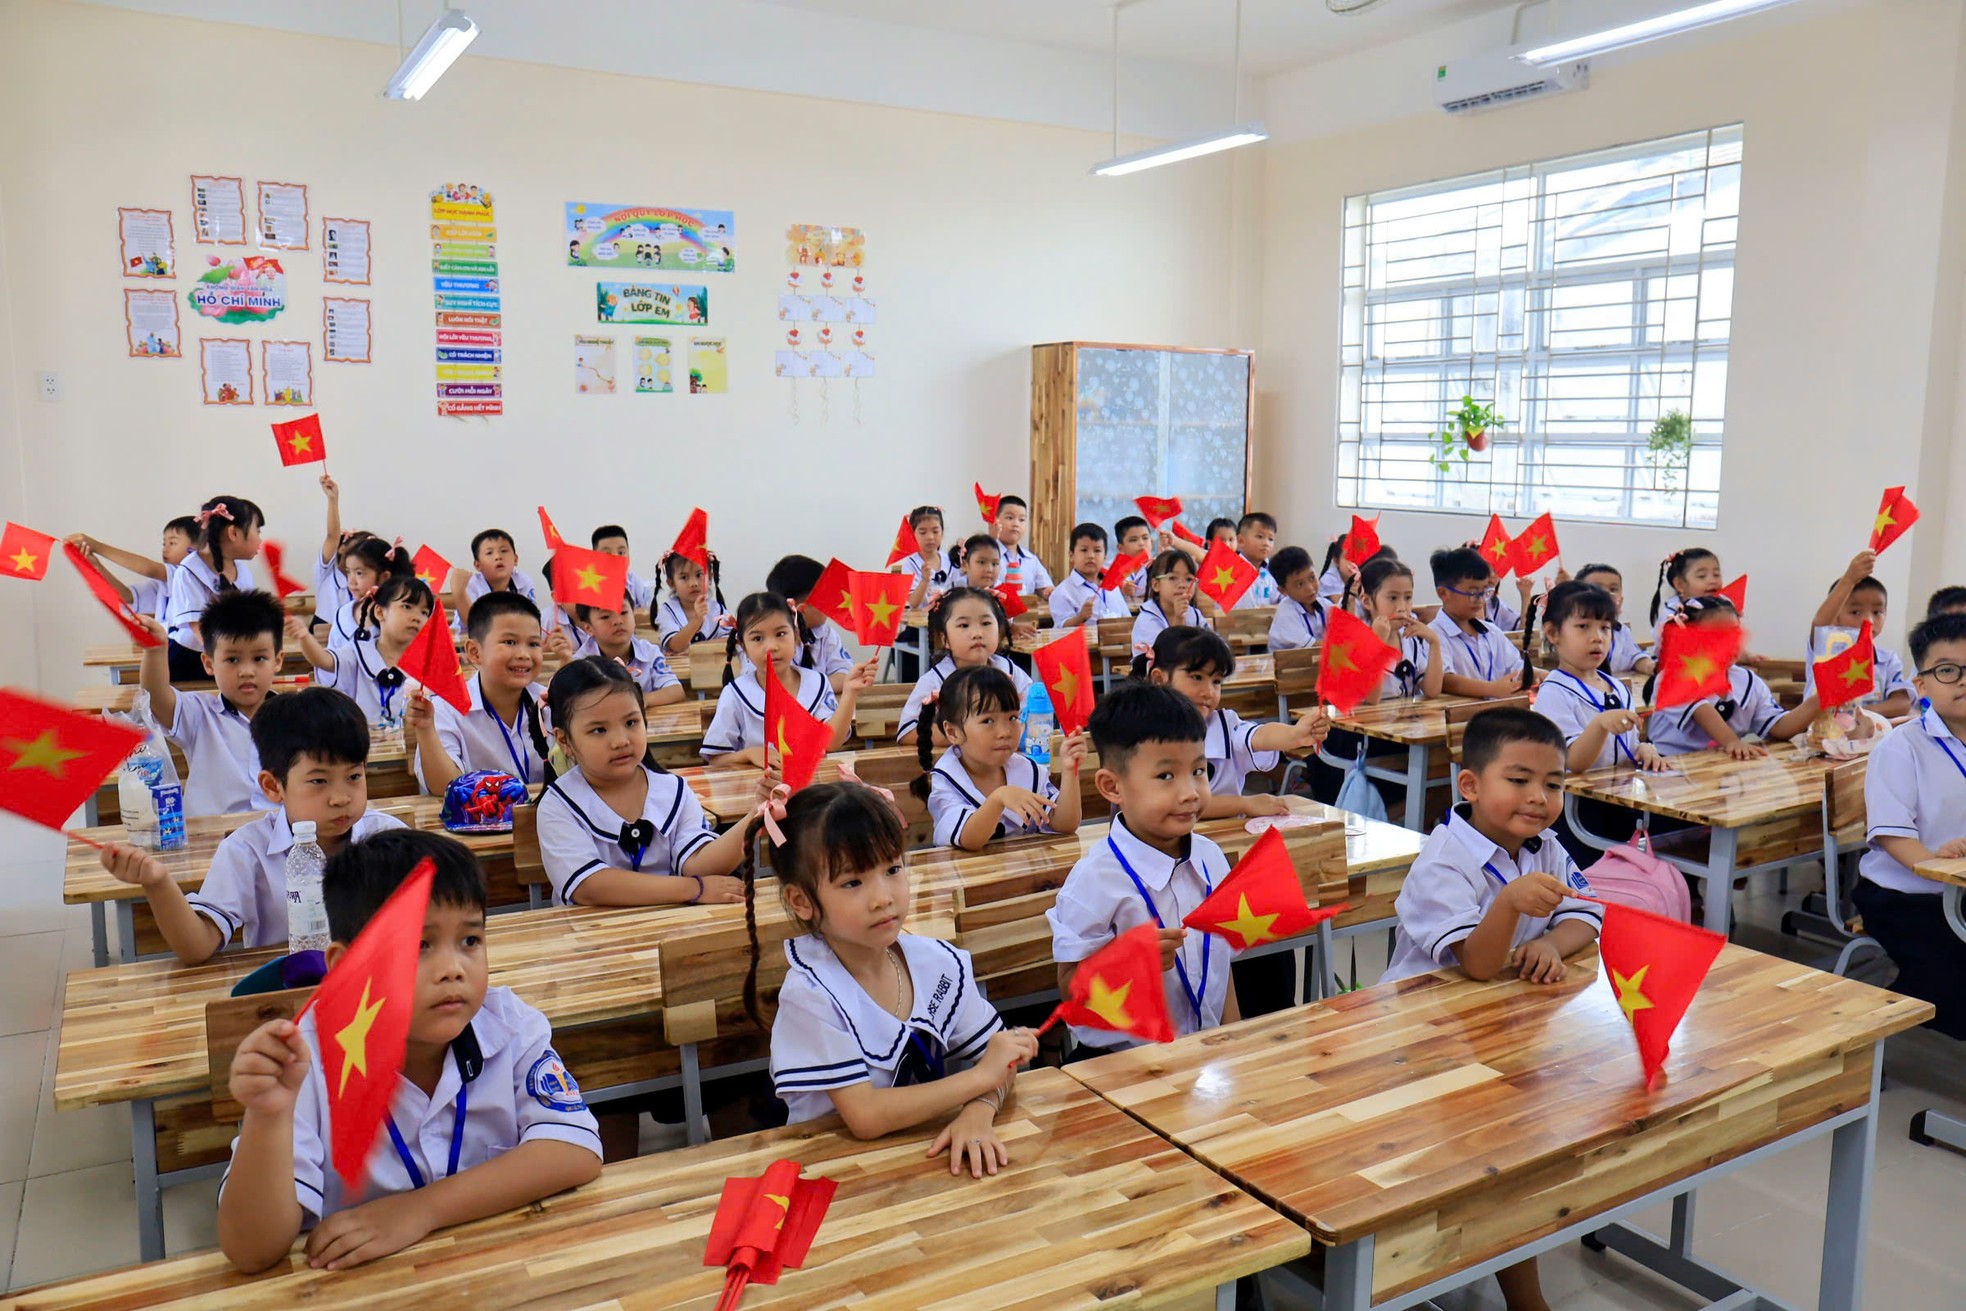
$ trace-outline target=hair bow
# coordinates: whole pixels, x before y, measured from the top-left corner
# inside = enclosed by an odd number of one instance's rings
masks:
[[[775,785],[751,814],[750,819],[762,823],[774,846],[784,846],[785,838],[778,822],[786,818],[786,801],[790,794],[790,789],[785,783]]]
[[[234,521],[234,516],[225,502],[220,501],[209,509],[199,511],[196,518],[201,528],[208,528],[212,518],[218,517],[228,521]]]
[[[655,836],[655,825],[645,817],[631,822],[624,822],[618,840],[622,851],[634,861],[634,870],[639,871],[641,862]]]
[[[896,804],[893,792],[888,788],[868,783],[861,779],[849,764],[843,761],[837,765],[840,781],[847,782],[866,788],[884,798],[891,806]]]

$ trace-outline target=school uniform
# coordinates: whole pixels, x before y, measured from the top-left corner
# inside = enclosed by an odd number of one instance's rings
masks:
[[[485,1163],[527,1142],[554,1140],[602,1155],[598,1126],[575,1081],[552,1046],[551,1022],[507,987],[492,986],[460,1037],[453,1040],[436,1086],[428,1096],[399,1072],[386,1124],[367,1158],[363,1191],[353,1195],[330,1165],[331,1112],[316,1012],[302,1018],[298,1027],[312,1057],[293,1106],[294,1189],[307,1229],[333,1213],[382,1196],[406,1192]]]
[[[1487,600],[1484,607],[1484,619],[1492,626],[1504,632],[1519,631],[1523,619],[1519,613],[1503,601],[1499,592]]]
[[[771,1035],[770,1070],[775,1094],[788,1106],[790,1124],[815,1119],[835,1111],[829,1091],[864,1084],[884,1089],[925,1083],[972,1067],[1004,1024],[982,990],[968,953],[943,941],[902,933],[896,942],[914,994],[906,1022],[872,999],[852,977],[819,934],[802,935],[784,942],[788,966]]]
[[[672,686],[680,686],[680,680],[673,672],[656,644],[639,637],[632,637],[629,653],[625,661],[619,661],[635,679],[638,686],[647,694]],[[592,634],[584,634],[574,650],[575,659],[604,654]]]
[[[1307,608],[1300,602],[1286,595],[1279,600],[1269,629],[1268,644],[1272,651],[1308,648],[1314,646],[1322,637],[1328,622],[1325,605],[1321,603],[1314,609]]]
[[[1620,621],[1614,625],[1611,644],[1607,659],[1611,674],[1624,674],[1633,671],[1641,659],[1645,659],[1648,654],[1639,647],[1631,626]]]
[[[1896,652],[1882,646],[1874,646],[1873,691],[1858,699],[1858,705],[1876,705],[1902,690],[1916,702],[1916,696],[1901,659]],[[1813,627],[1806,646],[1804,696],[1815,693],[1814,667],[1817,661],[1840,653],[1856,642],[1861,630],[1838,626]]]
[[[1136,654],[1150,653],[1160,633],[1172,626],[1208,627],[1206,619],[1198,608],[1191,604],[1175,619],[1165,615],[1157,599],[1149,599],[1142,606],[1135,619],[1130,638],[1131,650]]]
[[[237,936],[245,948],[284,946],[288,935],[286,880],[286,859],[295,839],[283,806],[227,835],[215,851],[204,884],[185,898],[193,910],[207,918],[221,932],[221,949]],[[405,828],[401,820],[371,808],[357,818],[347,837],[352,843],[381,831]]]
[[[138,614],[156,617],[162,622],[166,610],[171,577],[178,566],[165,565],[166,578],[162,580],[141,576],[130,583],[132,595],[131,609]]]
[[[710,726],[705,730],[701,753],[706,758],[737,752],[765,744],[764,705],[765,690],[754,677],[738,677],[722,688]],[[827,679],[816,671],[794,665],[799,682],[795,695],[797,702],[818,720],[829,720],[837,708],[837,699]]]
[[[546,786],[539,799],[536,814],[541,860],[559,903],[572,906],[576,889],[596,871],[607,868],[680,876],[687,861],[717,836],[691,788],[677,775],[646,769],[647,795],[639,821],[624,820],[594,790],[577,767]]]
[[[1148,596],[1149,577],[1151,570],[1151,564],[1143,566],[1131,574],[1124,580],[1124,584],[1133,587],[1136,598],[1143,600]]]
[[[1330,601],[1337,601],[1342,597],[1345,589],[1345,580],[1335,564],[1324,570],[1319,579],[1319,591],[1321,596]]]
[[[505,590],[516,592],[539,604],[534,582],[523,570],[515,569],[510,577],[509,584]],[[466,585],[466,600],[474,602],[494,590],[481,571],[474,571]]]
[[[317,685],[341,692],[359,705],[371,726],[394,728],[400,725],[413,681],[381,657],[377,637],[371,636],[350,641],[333,639],[328,647],[336,662],[334,670],[316,669],[314,673]]]
[[[1634,698],[1619,680],[1600,674],[1607,686],[1592,684],[1560,669],[1551,673],[1542,681],[1534,701],[1534,709],[1557,726],[1563,732],[1566,744],[1573,743],[1596,717],[1607,710],[1632,708]],[[1604,768],[1616,764],[1635,764],[1640,743],[1638,732],[1636,728],[1623,733],[1610,735],[1586,769]]]
[[[1389,982],[1443,968],[1458,968],[1459,962],[1453,948],[1474,933],[1497,894],[1510,882],[1524,874],[1543,872],[1580,894],[1590,894],[1590,886],[1552,830],[1526,840],[1515,858],[1479,831],[1469,819],[1470,807],[1463,802],[1432,832],[1412,866],[1396,902],[1398,928],[1392,958],[1380,982]],[[1567,895],[1549,918],[1519,916],[1511,945],[1518,948],[1566,920],[1580,920],[1601,929],[1603,912],[1598,903]]]
[[[823,620],[811,630],[811,640],[800,644],[793,660],[795,666],[813,670],[830,680],[834,675],[851,672],[855,662],[846,651],[838,627],[829,621]],[[754,668],[748,656],[739,652],[740,675],[748,673]]]
[[[950,746],[930,771],[930,794],[926,803],[932,826],[932,845],[954,846],[963,828],[987,800],[961,762],[961,748]],[[1021,753],[1013,754],[1005,764],[1007,784],[1031,791],[1047,802],[1055,802],[1060,794],[1047,769]],[[990,839],[1056,832],[1047,822],[1030,828],[1020,815],[1005,811]]]
[[[644,578],[631,569],[626,576],[626,594],[632,608],[638,612],[647,613],[653,605],[656,592],[655,584],[650,580]]]
[[[703,620],[690,637],[691,643],[724,638],[734,623],[725,607],[712,595],[708,600]],[[654,622],[664,644],[674,634],[689,625],[682,602],[672,596],[663,601],[657,609]]]
[[[1255,750],[1252,744],[1253,735],[1264,724],[1243,719],[1232,710],[1219,708],[1205,720],[1205,754],[1209,769],[1209,788],[1212,795],[1241,796],[1246,776],[1252,772],[1267,772],[1276,768],[1281,759],[1281,752]]]
[[[1443,609],[1429,624],[1440,634],[1445,673],[1487,681],[1515,677],[1522,669],[1522,653],[1502,630],[1479,620],[1474,621],[1480,631],[1472,635],[1465,633]]]
[[[1053,588],[1054,581],[1041,560],[1021,545],[1007,546],[998,541],[1000,559],[996,582],[1000,586],[1011,580],[1017,581],[1019,593],[1026,595]]]
[[[1664,592],[1657,623],[1662,623],[1668,619],[1681,613],[1685,605],[1685,599],[1672,589]]]
[[[953,657],[945,653],[920,676],[905,703],[897,727],[897,739],[917,729],[921,717],[923,701],[931,694],[938,692],[943,683],[956,669]],[[989,657],[988,663],[1010,677],[1016,689],[1020,707],[1031,683],[1030,677],[1001,653]]]
[[[1082,962],[1122,933],[1142,924],[1176,927],[1205,900],[1228,873],[1229,863],[1219,847],[1203,835],[1189,834],[1183,857],[1168,856],[1134,835],[1116,811],[1106,836],[1073,866],[1046,916],[1053,934],[1054,959],[1060,963]],[[1177,957],[1178,967],[1163,974],[1167,1006],[1176,1035],[1220,1026],[1228,990],[1232,950],[1214,935],[1190,931]],[[1073,1024],[1073,1038],[1097,1049],[1140,1046],[1140,1040],[1106,1029]]]
[[[1127,619],[1132,617],[1132,613],[1118,589],[1103,590],[1098,579],[1089,580],[1075,571],[1055,587],[1049,599],[1050,612],[1054,626],[1062,626],[1076,617],[1089,600],[1094,606],[1087,623],[1095,628],[1099,620],[1112,618]]]
[[[1260,563],[1249,561],[1244,557],[1245,561],[1254,565],[1258,571],[1258,578],[1235,604],[1233,610],[1244,610],[1275,605],[1283,594],[1280,586],[1271,573],[1266,562]]]
[[[435,733],[443,750],[462,772],[497,769],[529,785],[543,781],[545,760],[538,741],[534,739],[524,705],[519,706],[513,722],[502,722],[483,700],[482,674],[475,674],[468,680],[469,714],[461,713],[443,698],[432,698]],[[541,738],[546,740],[551,728],[545,705],[546,688],[534,683],[528,690],[539,721]],[[430,791],[419,752],[415,770],[422,790]]]
[[[960,572],[949,564],[946,553],[939,553],[933,567],[926,565],[919,551],[899,561],[900,571],[907,574],[912,580],[919,580],[927,567],[929,574],[929,584],[922,597],[920,604],[925,606],[930,600],[960,583]]]
[[[1381,699],[1419,698],[1424,696],[1425,678],[1431,664],[1433,645],[1420,637],[1402,637],[1394,640],[1401,657],[1387,673],[1382,683]]]
[[[248,718],[217,691],[177,692],[174,720],[164,731],[184,752],[189,770],[183,797],[184,815],[196,816],[278,809],[281,804],[268,799],[257,781],[261,769]]]
[[[331,553],[326,559],[316,554],[313,563],[315,611],[313,618],[317,622],[330,623],[341,608],[353,599],[335,554]],[[438,586],[442,586],[446,580],[438,580]]]
[[[1785,712],[1767,685],[1755,672],[1739,664],[1729,668],[1730,691],[1726,698],[1707,697],[1699,701],[1653,712],[1648,723],[1649,740],[1662,755],[1673,755],[1707,749],[1715,745],[1714,739],[1694,720],[1693,712],[1700,705],[1716,707],[1731,730],[1741,736],[1762,736]]]
[[[204,608],[222,591],[257,589],[258,585],[249,560],[235,561],[236,578],[228,580],[214,570],[201,554],[191,553],[172,572],[165,605],[166,615],[163,619],[171,641],[188,652],[197,653],[204,649],[198,624]],[[201,667],[196,677],[204,677]]]

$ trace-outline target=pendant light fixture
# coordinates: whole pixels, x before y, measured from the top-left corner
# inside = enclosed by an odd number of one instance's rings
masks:
[[[1119,13],[1131,0],[1123,0],[1113,5],[1112,80],[1113,104],[1113,147],[1115,156],[1093,167],[1091,173],[1102,176],[1118,176],[1266,140],[1268,135],[1261,121],[1240,122],[1240,67],[1242,0],[1235,0],[1232,115],[1231,127],[1199,137],[1164,145],[1127,155],[1118,155],[1119,113]]]

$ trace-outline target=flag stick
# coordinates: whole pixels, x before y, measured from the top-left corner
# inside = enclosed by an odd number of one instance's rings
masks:
[[[1065,1007],[1062,1001],[1035,1032],[1033,1037],[1040,1037],[1054,1025],[1063,1015]]]
[[[94,839],[74,829],[62,829],[63,835],[99,851],[105,851],[109,850],[109,844]]]

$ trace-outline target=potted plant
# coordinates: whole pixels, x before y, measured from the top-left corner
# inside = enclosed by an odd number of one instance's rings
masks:
[[[1470,453],[1487,450],[1489,430],[1507,425],[1507,420],[1497,414],[1492,404],[1477,402],[1465,394],[1459,407],[1447,414],[1447,428],[1432,435],[1439,448],[1429,457],[1437,470],[1445,474],[1452,468],[1450,460],[1457,455],[1463,464],[1469,461]]]
[[[1675,408],[1662,415],[1651,429],[1647,449],[1656,473],[1663,481],[1666,490],[1676,490],[1679,476],[1689,466],[1692,441],[1691,417],[1684,411]]]

